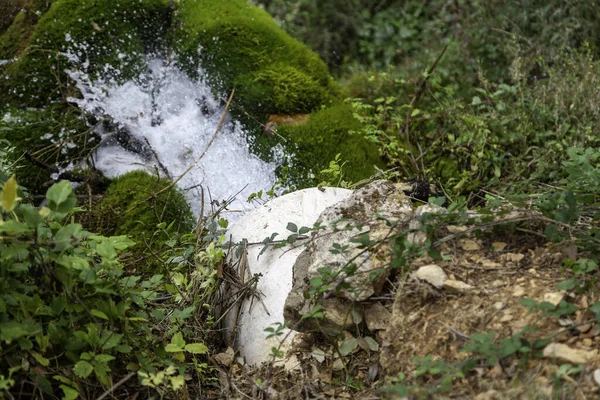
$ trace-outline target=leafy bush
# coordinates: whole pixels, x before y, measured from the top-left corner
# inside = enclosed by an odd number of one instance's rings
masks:
[[[163,275],[134,275],[125,272],[118,255],[134,243],[125,236],[106,237],[88,232],[79,224],[73,222],[73,214],[79,211],[69,182],[61,182],[51,187],[46,194],[47,206],[40,209],[19,202],[15,176],[5,182],[1,195],[0,235],[0,389],[23,395],[59,398],[73,399],[85,391],[89,397],[96,397],[121,378],[139,376],[130,383],[155,388],[162,395],[184,387],[184,373],[197,373],[202,378],[207,371],[202,356],[208,349],[198,338],[200,331],[181,330],[184,321],[194,315],[196,306],[178,296],[178,302],[171,301],[174,294],[187,296],[189,288],[167,285]],[[180,263],[187,258],[179,256]]]

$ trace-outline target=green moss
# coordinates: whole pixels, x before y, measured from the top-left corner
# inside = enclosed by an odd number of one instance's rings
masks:
[[[345,103],[337,103],[332,106],[323,110],[311,114],[307,123],[303,125],[284,127],[278,128],[278,133],[284,137],[296,143],[292,164],[288,166],[289,177],[293,183],[300,187],[304,187],[314,185],[320,182],[319,172],[328,167],[330,162],[340,152],[342,160],[347,162],[344,167],[345,179],[354,182],[370,176],[374,173],[374,165],[382,168],[383,165],[379,157],[377,147],[373,144],[366,141],[360,133],[361,126],[358,120],[353,117],[351,109]]]
[[[145,66],[144,54],[157,49],[163,44],[159,39],[167,36],[171,12],[166,0],[69,0],[56,0],[39,21],[27,43],[27,50],[18,61],[7,64],[2,72],[9,77],[0,81],[0,103],[5,104],[40,107],[46,105],[49,101],[59,99],[67,95],[69,80],[64,71],[72,64],[64,52],[68,51],[80,58],[81,62],[89,61],[88,73],[93,77],[104,73],[107,66],[113,70],[117,79],[127,79],[137,75]]]
[[[0,60],[10,60],[18,56],[27,48],[27,44],[33,31],[33,28],[37,22],[38,18],[36,15],[31,13],[22,11],[17,14],[12,23],[5,33],[0,36]]]
[[[217,0],[182,0],[175,18],[180,21],[178,53],[180,62],[189,74],[193,75],[197,70],[198,62],[208,73],[210,80],[218,95],[225,97],[232,88],[236,89],[231,111],[252,133],[259,133],[270,114],[300,114],[313,112],[323,106],[338,102],[342,96],[340,87],[332,80],[323,61],[303,44],[293,39],[282,30],[264,10],[252,6],[243,0],[233,0],[225,2]],[[312,114],[308,123],[297,127],[279,128],[283,135],[289,140],[285,143],[295,160],[288,170],[290,181],[301,187],[314,184],[318,179],[307,178],[310,173],[319,173],[339,152],[348,163],[348,178],[357,180],[369,176],[373,171],[373,164],[381,165],[376,148],[358,136],[352,136],[347,132],[359,129],[348,107],[342,104],[338,104]],[[252,142],[253,150],[265,160],[270,160],[270,151],[278,139],[258,135]]]
[[[27,159],[25,153],[33,155],[37,160],[54,167],[65,167],[69,162],[84,159],[98,142],[98,138],[90,132],[86,121],[76,107],[65,107],[58,104],[42,109],[25,109],[11,108],[0,117],[0,137],[8,140],[16,149],[15,160],[19,176],[19,183],[28,188],[32,194],[43,194],[48,189],[42,185],[50,180],[50,172]]]
[[[198,62],[207,71],[219,95],[225,96],[235,86],[236,92],[232,110],[237,117],[248,125],[265,122],[268,114],[287,113],[307,113],[332,99],[339,90],[332,80],[324,63],[308,48],[285,33],[264,10],[252,6],[243,0],[233,0],[225,2],[218,0],[182,0],[176,17],[182,24],[178,33],[180,61],[189,74],[196,73]]]
[[[153,250],[159,251],[168,237],[163,231],[158,230],[157,225],[165,221],[167,225],[174,221],[173,232],[180,233],[190,233],[194,226],[194,219],[189,207],[181,193],[175,189],[171,189],[157,195],[157,193],[169,185],[169,181],[152,176],[143,171],[132,171],[113,180],[109,186],[104,198],[98,208],[94,211],[96,224],[94,228],[106,235],[128,235],[137,245],[131,249],[137,255],[148,255],[146,244],[150,245]],[[147,259],[151,264],[157,260]]]

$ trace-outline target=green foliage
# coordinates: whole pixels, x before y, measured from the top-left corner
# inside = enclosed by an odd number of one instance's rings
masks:
[[[8,140],[4,139],[0,139],[0,184],[6,181],[14,172],[15,167],[13,162],[11,161],[14,156],[15,148]]]
[[[177,293],[177,289],[168,287],[162,275],[133,275],[125,273],[118,254],[134,244],[125,236],[100,236],[87,231],[79,224],[73,222],[72,213],[79,211],[69,182],[64,181],[51,187],[46,194],[47,207],[38,209],[29,204],[19,203],[14,176],[4,184],[1,195],[0,221],[0,387],[4,390],[18,389],[28,383],[45,396],[56,398],[62,390],[66,398],[74,398],[85,389],[87,394],[96,397],[125,375],[127,370],[137,372],[141,384],[155,388],[161,394],[178,390],[184,382],[184,373],[205,374],[205,364],[201,361],[208,348],[200,341],[187,342],[180,327],[194,312],[167,313],[167,308],[176,309],[180,301],[171,303],[163,296],[160,302],[161,293]],[[165,323],[170,324],[171,343],[165,345],[162,332],[154,329]],[[152,379],[151,384],[145,379],[163,369],[168,371],[169,380]]]
[[[160,251],[172,234],[183,234],[191,232],[194,226],[193,216],[182,194],[174,188],[162,191],[172,183],[139,170],[127,173],[113,180],[109,186],[104,197],[94,213],[94,219],[97,228],[106,234],[117,235],[128,235],[136,244],[132,249],[135,258],[142,257],[142,264],[156,265]]]

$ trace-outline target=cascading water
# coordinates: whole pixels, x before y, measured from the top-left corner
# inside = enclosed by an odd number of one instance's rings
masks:
[[[98,129],[104,143],[97,151],[94,157],[96,167],[109,177],[116,177],[132,170],[143,169],[170,179],[176,179],[193,164],[193,168],[178,182],[178,187],[184,192],[193,211],[198,215],[202,206],[202,188],[204,192],[205,210],[210,200],[222,201],[237,194],[236,198],[227,209],[234,212],[223,215],[233,221],[242,212],[253,207],[244,200],[252,193],[271,188],[276,181],[275,173],[276,163],[266,163],[250,152],[246,135],[238,122],[227,120],[221,128],[213,142],[209,145],[224,111],[224,106],[214,98],[208,85],[202,80],[193,80],[177,68],[160,59],[150,59],[148,63],[148,71],[137,79],[119,85],[108,79],[97,79],[92,82],[84,70],[69,70],[70,77],[76,81],[83,98],[69,98],[71,102],[100,119],[108,122]],[[128,142],[127,149],[122,146],[123,142]]]

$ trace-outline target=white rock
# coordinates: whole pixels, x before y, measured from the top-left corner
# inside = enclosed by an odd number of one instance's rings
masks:
[[[263,330],[277,323],[284,323],[283,310],[285,299],[292,287],[294,262],[304,248],[301,239],[294,248],[288,246],[278,249],[270,248],[258,257],[264,245],[249,245],[247,249],[247,259],[248,267],[243,281],[247,282],[254,274],[261,274],[256,287],[261,299],[246,298],[241,307],[238,321],[237,344],[241,354],[245,357],[247,364],[254,365],[270,360],[271,348],[280,344],[276,338],[266,339],[267,333]],[[336,188],[311,188],[298,191],[272,200],[260,207],[247,213],[233,224],[228,232],[232,243],[238,243],[244,239],[249,243],[261,242],[275,232],[280,234],[273,240],[284,239],[293,233],[285,228],[290,221],[299,228],[303,226],[312,227],[323,210],[350,196],[351,190]],[[226,338],[230,338],[235,319],[234,312],[229,312],[225,318]],[[294,334],[293,331],[281,350],[285,353]],[[283,337],[290,331],[285,328]]]
[[[586,364],[598,359],[598,350],[591,350],[593,351],[574,349],[564,344],[556,343],[551,343],[543,349],[543,356],[547,358],[555,358],[567,363],[578,364]]]
[[[555,306],[557,306],[563,299],[565,295],[564,293],[558,292],[552,292],[548,293],[544,293],[543,300]]]
[[[442,268],[434,264],[424,266],[420,267],[414,274],[416,278],[427,282],[439,289],[443,288],[444,283],[448,278],[448,277]]]
[[[594,381],[595,381],[598,386],[600,386],[600,369],[596,369],[593,374]]]
[[[443,281],[443,288],[449,292],[456,293],[463,293],[473,289],[473,286],[464,282],[456,280],[450,279]]]

